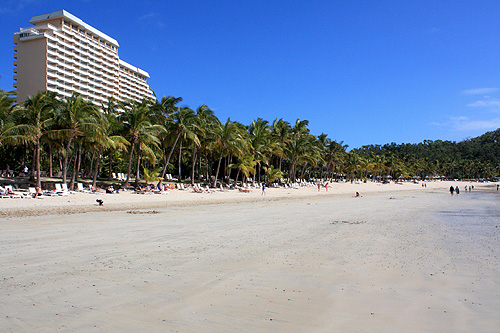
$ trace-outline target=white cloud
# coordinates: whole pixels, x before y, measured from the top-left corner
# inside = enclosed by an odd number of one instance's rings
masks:
[[[500,127],[500,119],[496,118],[497,119],[483,120],[460,120],[454,123],[454,129],[458,131],[483,131],[494,130]]]
[[[449,117],[449,121],[440,123],[441,122],[430,122],[429,125],[434,126],[447,127],[454,131],[466,132],[469,131],[485,131],[494,130],[500,127],[500,118],[491,119],[485,120],[473,120],[467,117],[462,116],[458,117]]]
[[[468,95],[480,95],[491,94],[499,91],[500,89],[500,88],[477,88],[473,89],[464,90],[463,93],[463,94]]]
[[[156,17],[157,15],[156,13],[152,12],[142,15],[139,19],[141,20],[144,20]]]
[[[479,100],[472,103],[467,104],[468,107],[500,107],[500,100],[496,99],[488,99],[484,100]]]
[[[160,19],[160,15],[157,14],[159,13],[151,12],[149,13],[147,13],[139,17],[139,20],[142,21],[146,21],[150,24],[154,24],[159,28],[165,28],[166,26],[166,24]]]

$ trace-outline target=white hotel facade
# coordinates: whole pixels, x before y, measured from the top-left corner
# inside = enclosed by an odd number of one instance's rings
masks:
[[[153,99],[153,95],[147,83],[149,76],[147,72],[127,63],[119,58],[118,53],[119,44],[116,40],[99,31],[68,12],[62,10],[31,17],[30,23],[35,27],[27,28],[21,28],[19,32],[14,34],[14,82],[14,86],[17,90],[17,103],[23,103],[29,95],[33,95],[40,91],[54,91],[59,98],[69,97],[75,92],[79,93],[83,98],[97,104],[106,103],[109,97],[114,97],[118,100],[131,100]]]

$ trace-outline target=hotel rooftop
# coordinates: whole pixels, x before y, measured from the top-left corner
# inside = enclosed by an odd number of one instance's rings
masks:
[[[152,99],[153,95],[147,83],[149,76],[147,72],[119,59],[118,52],[119,45],[117,41],[64,10],[60,10],[45,14],[32,17],[30,22],[34,27],[22,28],[14,36],[14,74],[14,86],[17,90],[17,102],[21,103],[29,96],[41,91],[54,91],[59,98],[69,97],[75,92],[79,93],[85,99],[97,104],[106,103],[109,97],[114,97],[118,100],[133,100]]]

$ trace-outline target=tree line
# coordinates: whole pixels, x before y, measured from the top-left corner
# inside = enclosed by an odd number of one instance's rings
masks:
[[[270,122],[259,117],[247,126],[231,119],[220,120],[208,106],[202,105],[195,109],[180,105],[182,98],[169,96],[151,101],[118,101],[112,97],[99,106],[85,100],[77,94],[59,101],[53,92],[39,92],[18,106],[15,102],[13,92],[0,91],[0,169],[10,168],[19,171],[25,166],[31,165],[31,178],[40,188],[42,170],[52,177],[57,174],[72,188],[79,177],[92,179],[93,185],[99,180],[112,180],[112,173],[122,172],[127,176],[122,186],[138,185],[141,178],[148,183],[163,181],[167,174],[174,174],[179,180],[202,181],[215,187],[221,184],[244,182],[249,178],[260,182],[291,181],[314,178],[334,180],[343,179],[356,180],[407,179],[430,176],[440,176],[448,178],[469,178],[492,177],[499,174],[498,131],[458,143],[446,141],[427,141],[417,144],[404,144],[372,145],[347,151],[348,145],[329,139],[327,134],[314,135],[310,133],[308,121],[299,119],[291,123],[281,118]]]

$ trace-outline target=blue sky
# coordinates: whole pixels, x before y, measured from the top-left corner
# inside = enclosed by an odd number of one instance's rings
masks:
[[[293,124],[297,118],[309,120],[312,134],[326,133],[333,140],[341,141],[353,148],[368,144],[419,142],[425,140],[462,140],[500,127],[500,45],[498,41],[500,2],[496,1],[262,1],[258,0],[248,1],[97,1],[3,0],[0,4],[0,89],[12,90],[13,49],[12,36],[21,27],[28,27],[31,16],[64,9],[118,41],[120,58],[148,72],[151,77],[148,82],[158,96],[169,95],[184,98],[183,104],[193,108],[206,103],[223,122],[228,118],[247,124],[259,117],[271,121],[276,118],[283,118]]]

